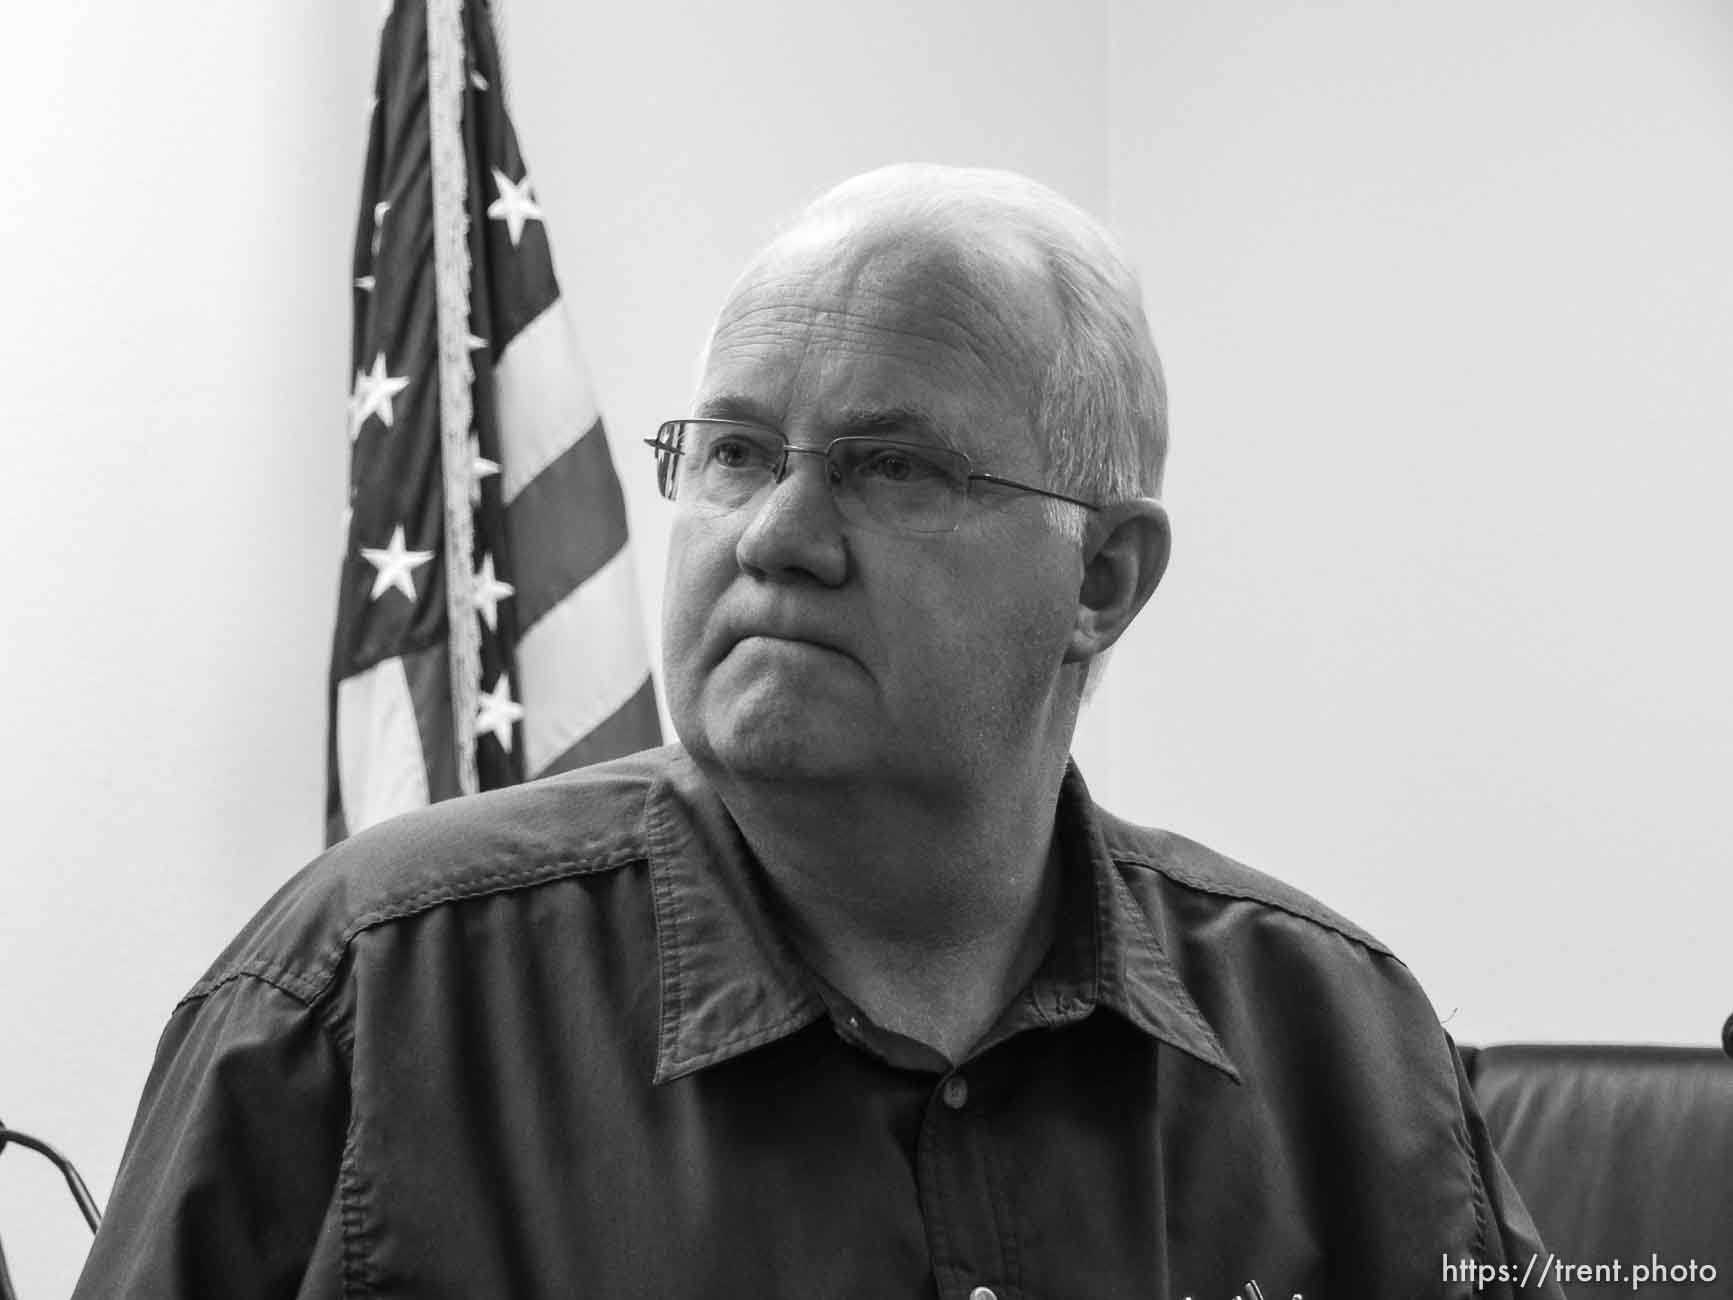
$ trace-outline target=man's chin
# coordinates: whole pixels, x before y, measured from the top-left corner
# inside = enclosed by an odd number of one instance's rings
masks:
[[[682,741],[698,761],[722,769],[731,779],[815,784],[858,778],[870,764],[861,729],[839,719],[828,720],[778,711],[767,715],[731,717],[695,729],[690,738],[682,728]]]

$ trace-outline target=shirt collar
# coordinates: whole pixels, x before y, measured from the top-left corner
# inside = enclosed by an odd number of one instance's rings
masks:
[[[655,1083],[669,1082],[791,1034],[826,1015],[828,1006],[810,969],[781,933],[769,906],[767,885],[741,834],[688,754],[675,748],[671,763],[647,800],[645,816],[658,947],[661,1000]],[[1145,1033],[1238,1080],[1237,1072],[1161,947],[1106,846],[1087,790],[1074,764],[1067,768],[1057,809],[1063,875],[1054,940],[1022,1001],[1048,1026],[1080,1019],[1098,1006],[1109,1008]]]
[[[1063,874],[1054,942],[1029,991],[1037,1008],[1057,1022],[1079,1019],[1097,1006],[1110,1008],[1140,1030],[1239,1081],[1238,1072],[1161,945],[1146,913],[1133,895],[1105,840],[1092,800],[1075,762],[1069,763],[1061,788],[1056,820]]]

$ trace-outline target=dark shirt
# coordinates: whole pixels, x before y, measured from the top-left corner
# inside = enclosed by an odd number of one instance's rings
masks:
[[[1095,808],[1074,768],[1061,789],[1057,824],[1062,872],[1055,942],[1027,987],[955,1070],[934,1051],[877,1026],[814,976],[780,933],[761,870],[690,758],[674,747],[397,819],[339,845],[285,885],[172,1013],[78,1297],[837,1297],[1074,1298],[1328,1300],[1517,1294],[1513,1285],[1477,1291],[1466,1261],[1522,1269],[1537,1246],[1533,1228],[1490,1149],[1446,1036],[1409,972],[1372,938],[1302,894],[1178,836],[1132,827]]]

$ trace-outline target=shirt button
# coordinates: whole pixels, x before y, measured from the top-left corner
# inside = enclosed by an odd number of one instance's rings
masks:
[[[968,1098],[968,1086],[965,1078],[960,1075],[953,1075],[946,1079],[941,1088],[941,1096],[945,1105],[952,1110],[960,1110],[966,1105]],[[971,1295],[971,1300],[997,1300],[988,1288],[977,1288]]]
[[[997,1300],[995,1292],[990,1288],[983,1286],[978,1286],[970,1292],[969,1300]]]

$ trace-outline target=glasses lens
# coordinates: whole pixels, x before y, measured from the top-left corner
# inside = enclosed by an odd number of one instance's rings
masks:
[[[660,426],[655,439],[646,441],[654,453],[658,489],[663,497],[669,500],[676,499],[676,477],[679,460],[679,422],[668,422]]]
[[[949,532],[956,527],[968,492],[969,461],[961,455],[942,448],[870,438],[843,437],[834,441],[829,451],[834,492],[839,509],[846,514],[861,514],[901,532]]]
[[[691,421],[679,425],[679,452],[671,496],[698,507],[721,510],[742,507],[773,482],[783,453],[784,440],[772,431],[722,422]]]

